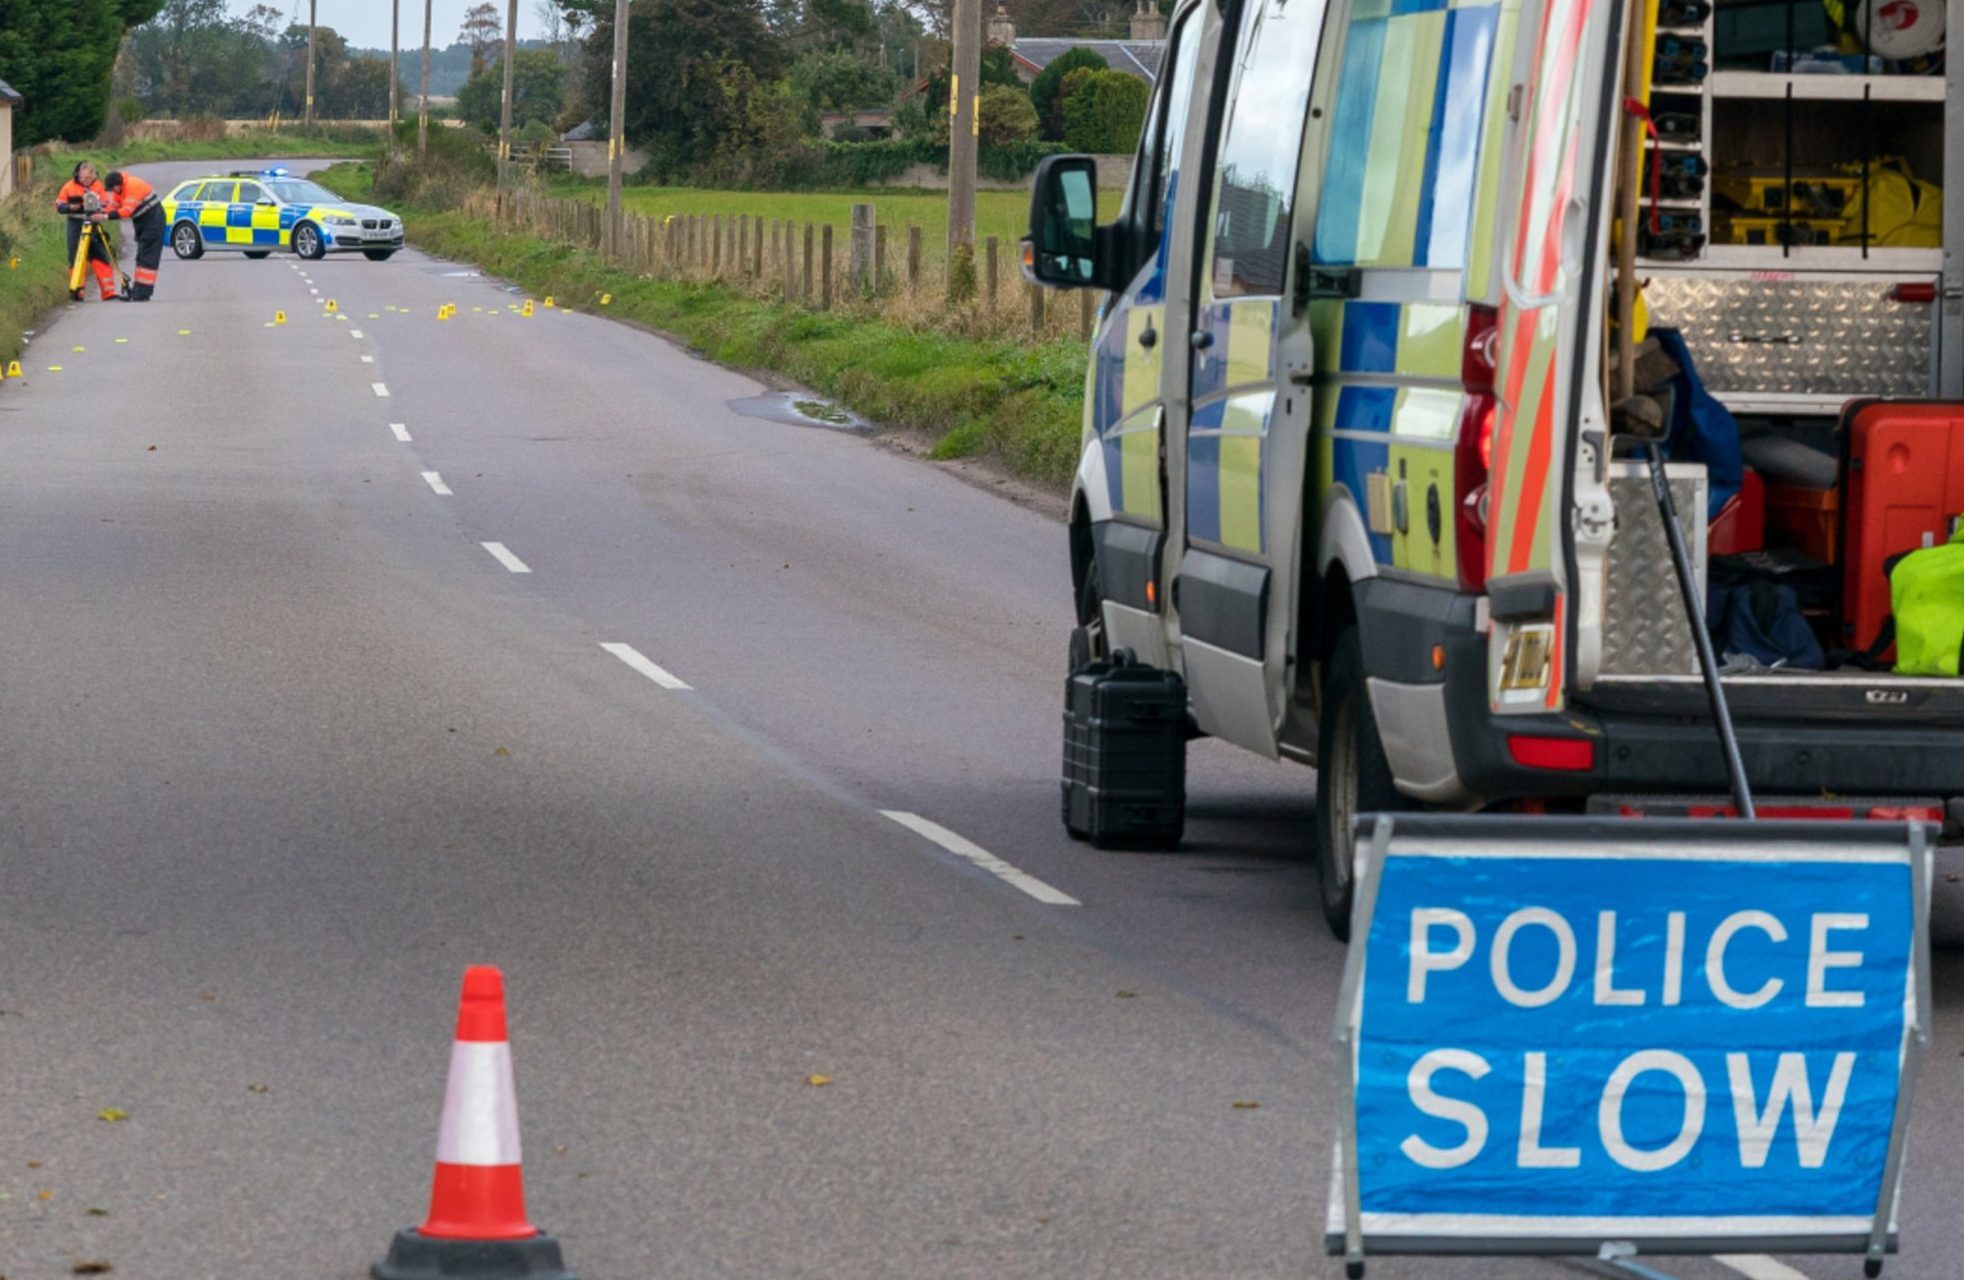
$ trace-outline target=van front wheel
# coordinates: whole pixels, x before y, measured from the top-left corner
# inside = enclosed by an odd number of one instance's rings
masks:
[[[1325,674],[1325,694],[1320,714],[1316,814],[1316,851],[1323,909],[1328,926],[1339,941],[1349,938],[1356,850],[1355,819],[1359,814],[1410,809],[1412,803],[1397,790],[1372,711],[1365,681],[1358,632],[1353,625],[1338,637]]]

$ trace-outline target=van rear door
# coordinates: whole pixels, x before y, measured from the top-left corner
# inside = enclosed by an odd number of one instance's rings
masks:
[[[1575,641],[1593,650],[1600,627],[1599,607],[1577,609],[1577,599],[1600,601],[1600,586],[1576,573],[1573,511],[1595,510],[1588,488],[1598,480],[1608,444],[1600,378],[1613,165],[1626,0],[1541,0],[1525,14],[1510,94],[1505,171],[1497,208],[1499,278],[1495,419],[1488,498],[1487,585],[1492,621],[1489,658],[1491,704],[1498,714],[1561,708]],[[1589,571],[1600,577],[1599,557]]]

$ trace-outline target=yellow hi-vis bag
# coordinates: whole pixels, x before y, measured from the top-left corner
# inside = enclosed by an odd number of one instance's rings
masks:
[[[1948,543],[1916,550],[1904,555],[1889,573],[1897,655],[1895,670],[1898,674],[1957,677],[1960,672],[1960,650],[1964,650],[1964,525],[1960,525]]]
[[[1915,178],[1906,161],[1898,156],[1877,159],[1869,165],[1866,190],[1858,189],[1840,215],[1846,221],[1839,242],[1845,244],[1863,244],[1864,208],[1867,220],[1867,243],[1873,247],[1940,248],[1942,244],[1943,194],[1938,185]],[[1861,174],[1861,165],[1842,166],[1843,173]]]

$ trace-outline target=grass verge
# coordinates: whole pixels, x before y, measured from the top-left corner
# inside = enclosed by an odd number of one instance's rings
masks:
[[[117,145],[59,146],[50,149],[50,155],[36,162],[65,177],[76,160],[86,158],[95,161],[100,169],[132,164],[180,161],[306,157],[356,158],[378,153],[384,139],[381,131],[343,126],[317,129],[259,130],[213,139],[148,141],[132,140]]]
[[[67,264],[65,223],[50,209],[54,189],[37,184],[0,203],[0,362],[17,360],[23,347],[23,330],[37,327],[41,318],[67,296]]]
[[[436,255],[469,262],[532,291],[594,310],[602,293],[612,295],[608,313],[670,332],[724,365],[775,371],[837,400],[870,421],[925,433],[935,441],[934,456],[944,458],[988,453],[1022,476],[1056,486],[1067,484],[1077,458],[1086,352],[1075,338],[1042,343],[961,337],[844,311],[819,313],[799,306],[755,299],[717,285],[646,278],[605,263],[595,254],[537,236],[499,233],[487,220],[459,211],[404,209],[410,242]],[[350,199],[367,199],[373,174],[365,165],[347,164],[321,171],[314,178]]]

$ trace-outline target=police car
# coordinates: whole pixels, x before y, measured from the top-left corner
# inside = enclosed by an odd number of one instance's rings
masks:
[[[283,168],[197,178],[178,184],[162,202],[173,250],[180,259],[197,259],[207,250],[239,250],[249,258],[267,258],[276,248],[289,247],[303,259],[319,259],[332,252],[361,252],[372,261],[385,261],[404,245],[402,219],[379,207],[347,203],[312,181],[293,177]]]

